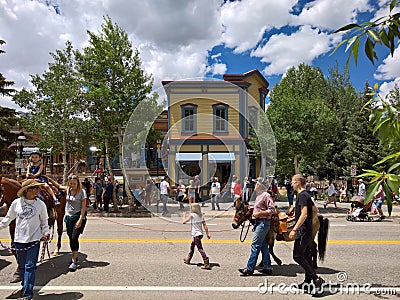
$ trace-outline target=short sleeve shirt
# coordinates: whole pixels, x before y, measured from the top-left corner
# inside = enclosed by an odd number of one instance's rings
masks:
[[[192,237],[199,236],[203,235],[203,230],[202,223],[204,220],[202,216],[201,218],[198,214],[194,213],[191,213],[192,218],[191,221],[191,231]]]
[[[80,212],[82,208],[82,205],[86,205],[86,201],[87,197],[86,192],[84,189],[80,189],[82,190],[75,195],[69,189],[66,200],[65,213],[67,216],[71,216],[77,213],[81,213]]]
[[[307,206],[307,218],[299,229],[299,230],[304,231],[311,234],[312,232],[312,206],[314,206],[314,204],[309,193],[308,194],[306,190],[304,190],[297,195],[297,199],[295,205],[295,221],[297,222],[301,214],[301,207],[303,206]]]
[[[217,195],[219,194],[220,184],[219,182],[212,182],[211,185],[211,194]]]
[[[160,193],[164,195],[168,195],[168,191],[169,183],[166,181],[162,181],[160,184]]]

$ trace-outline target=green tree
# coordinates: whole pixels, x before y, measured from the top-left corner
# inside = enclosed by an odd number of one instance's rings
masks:
[[[368,119],[369,111],[363,108],[365,104],[367,104],[371,99],[369,82],[366,82],[364,91],[362,97],[358,97],[355,102],[356,106],[352,109],[352,117],[349,119],[347,127],[346,146],[343,152],[347,166],[353,165],[357,165],[357,174],[361,174],[362,170],[367,168],[373,164],[378,160],[382,159],[386,153],[380,146],[378,138],[374,135]],[[349,170],[348,168],[346,173],[349,174]]]
[[[32,132],[41,134],[41,139],[39,145],[41,149],[47,149],[51,148],[55,145],[61,145],[63,153],[64,174],[62,179],[66,182],[68,168],[67,161],[67,157],[68,153],[76,151],[78,144],[85,145],[85,134],[88,130],[88,122],[81,113],[82,96],[82,92],[80,87],[78,74],[75,67],[75,59],[71,42],[67,42],[65,50],[57,50],[56,53],[50,53],[53,59],[48,68],[42,75],[31,75],[31,81],[34,89],[29,91],[24,89],[17,93],[13,99],[19,106],[28,110],[26,117],[22,121],[22,125]]]
[[[10,144],[16,141],[17,137],[16,135],[10,132],[11,127],[17,125],[18,121],[19,114],[13,109],[2,107],[0,105],[0,161],[14,161],[16,153],[15,150],[17,148],[8,148]]]
[[[136,106],[152,91],[152,77],[146,74],[141,68],[141,63],[138,49],[134,50],[126,32],[113,22],[109,17],[105,17],[101,32],[97,34],[88,31],[89,39],[89,46],[85,47],[82,52],[76,53],[81,73],[83,77],[83,84],[89,89],[85,95],[85,102],[90,119],[95,123],[98,143],[104,143],[107,165],[110,166],[110,143],[113,139],[113,135],[117,134],[121,162],[123,161],[121,156],[122,148],[122,126],[126,125]],[[130,208],[133,208],[133,196],[128,194]],[[128,180],[125,180],[126,188],[129,194]],[[114,199],[114,206],[117,211],[116,199]],[[108,172],[112,176],[112,171],[109,166]]]
[[[321,70],[304,64],[301,64],[297,69],[293,67],[289,69],[285,77],[271,91],[270,104],[266,113],[275,135],[276,140],[277,160],[278,165],[286,165],[289,159],[292,163],[292,168],[289,170],[284,170],[286,174],[298,173],[303,171],[304,163],[317,160],[325,151],[328,138],[335,130],[335,126],[337,119],[334,113],[328,106],[329,92],[329,85]]]
[[[394,8],[400,4],[400,0],[392,0],[389,6],[389,14],[372,21],[365,22],[361,24],[349,24],[342,27],[335,31],[335,33],[342,32],[347,32],[347,38],[337,45],[334,50],[333,53],[344,44],[346,44],[346,52],[350,49],[346,65],[348,67],[351,56],[352,56],[357,66],[358,59],[358,55],[361,41],[365,38],[364,51],[369,60],[374,64],[374,62],[379,60],[375,49],[378,44],[389,49],[392,57],[400,37],[400,33],[399,29],[400,23],[400,13],[396,13],[392,14]]]
[[[13,89],[8,87],[15,85],[13,81],[6,80],[6,79],[1,72],[0,75],[0,94],[4,96],[10,96],[16,91]],[[4,40],[0,40],[0,46],[6,43]],[[6,52],[0,49],[0,54],[4,53]]]

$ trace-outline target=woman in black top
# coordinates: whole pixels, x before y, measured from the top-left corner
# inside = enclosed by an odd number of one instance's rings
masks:
[[[311,247],[313,242],[312,227],[312,219],[317,215],[318,211],[311,198],[305,189],[306,181],[303,175],[297,174],[293,176],[291,183],[294,189],[297,193],[297,197],[295,205],[295,217],[296,223],[289,235],[290,238],[295,240],[293,252],[293,258],[305,271],[305,281],[299,285],[299,288],[304,289],[308,289],[309,292],[317,293],[321,290],[322,286],[325,281],[317,275],[312,265],[311,252]],[[310,285],[312,280],[314,284],[314,288]]]

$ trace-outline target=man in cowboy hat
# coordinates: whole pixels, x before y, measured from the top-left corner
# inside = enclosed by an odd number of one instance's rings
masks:
[[[50,233],[48,222],[48,216],[46,207],[44,202],[37,197],[40,187],[45,184],[32,179],[28,179],[22,183],[21,189],[17,192],[18,198],[13,201],[6,215],[0,223],[0,229],[7,227],[16,218],[16,224],[14,242],[17,254],[17,259],[20,277],[22,281],[23,290],[22,299],[32,299],[36,273],[38,256],[40,247],[40,239],[49,239]]]

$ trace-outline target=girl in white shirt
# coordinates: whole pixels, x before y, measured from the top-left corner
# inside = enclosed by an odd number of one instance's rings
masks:
[[[206,254],[203,248],[201,240],[203,237],[203,226],[206,233],[208,239],[212,238],[211,237],[208,228],[202,214],[200,206],[198,203],[191,203],[190,206],[190,216],[186,217],[185,212],[183,215],[183,225],[190,221],[191,223],[191,232],[193,239],[190,246],[190,250],[188,256],[184,260],[184,264],[190,264],[190,261],[193,256],[195,245],[202,256],[204,263],[204,265],[200,268],[205,269],[211,269],[209,259]]]

